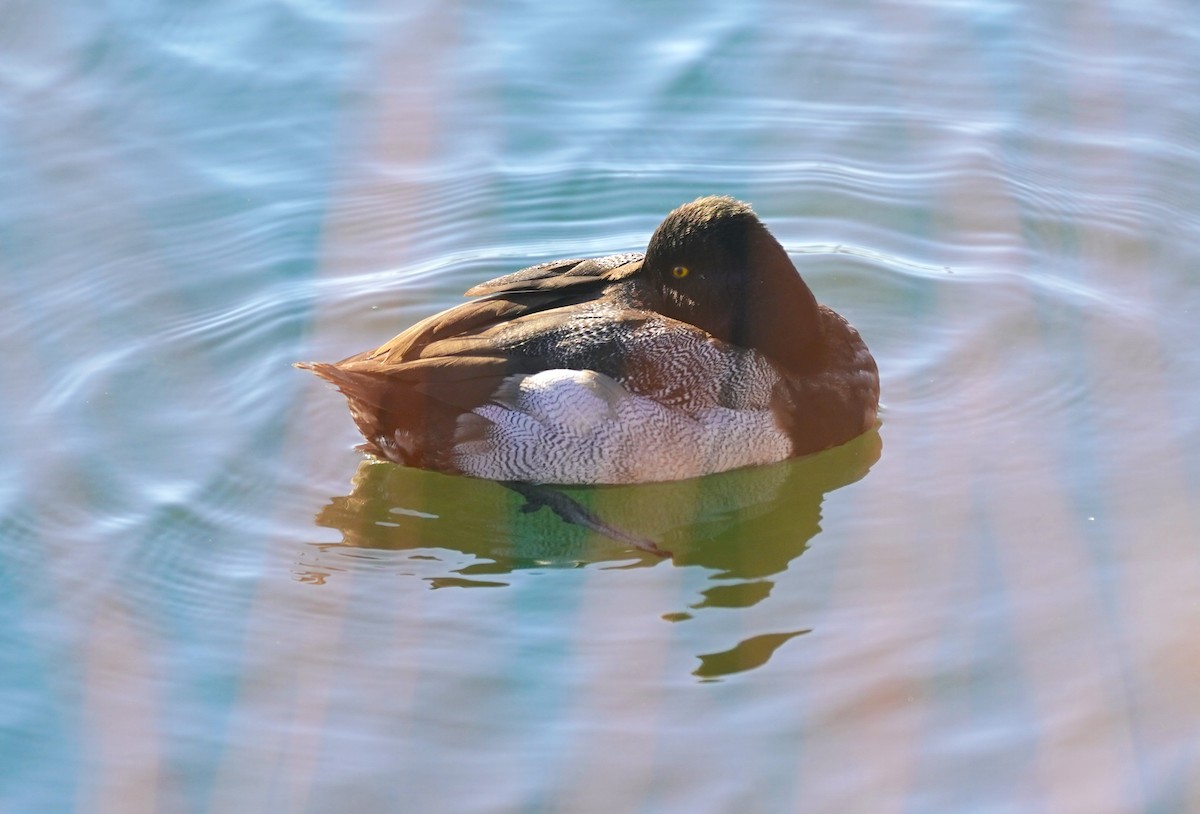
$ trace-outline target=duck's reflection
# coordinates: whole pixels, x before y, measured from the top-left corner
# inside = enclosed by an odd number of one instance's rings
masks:
[[[379,550],[406,551],[433,588],[505,586],[504,576],[521,570],[602,565],[637,568],[658,565],[663,559],[563,519],[547,509],[532,510],[521,495],[486,480],[447,476],[387,463],[363,462],[355,474],[350,495],[333,498],[317,517],[317,524],[341,531],[342,542],[318,545],[322,567],[311,561],[299,578],[320,582],[330,569],[330,555]],[[635,538],[652,540],[669,552],[675,566],[699,566],[710,571],[715,584],[701,591],[689,610],[750,607],[766,599],[774,586],[769,577],[786,569],[820,530],[820,507],[825,494],[862,478],[879,457],[882,443],[877,431],[872,431],[847,444],[818,455],[770,466],[743,469],[686,481],[624,486],[561,488],[562,492],[586,511]],[[771,656],[760,647],[770,638],[769,652],[801,630],[749,639],[728,651],[704,656],[698,675],[709,677],[756,666]],[[691,611],[663,615],[672,622],[691,618]]]
[[[825,494],[862,478],[880,456],[881,440],[874,430],[850,443],[818,455],[770,466],[750,468],[684,481],[624,486],[559,488],[588,511],[632,535],[653,540],[672,552],[674,565],[698,565],[714,571],[714,580],[758,580],[779,572],[804,551],[810,539],[820,530],[820,505]],[[476,561],[455,569],[455,574],[506,574],[521,569],[623,562],[634,567],[657,564],[659,558],[562,520],[548,510],[531,511],[522,497],[490,481],[441,475],[387,463],[363,462],[353,478],[353,491],[348,496],[333,498],[317,517],[316,524],[341,531],[343,542],[321,547],[327,551],[341,547],[395,550],[450,549],[468,555]],[[752,605],[766,596],[767,588],[723,584],[706,591],[704,605],[727,607]]]

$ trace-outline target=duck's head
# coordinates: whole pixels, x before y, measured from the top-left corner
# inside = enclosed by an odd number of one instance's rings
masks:
[[[747,204],[729,197],[709,196],[687,203],[668,214],[652,236],[646,250],[642,273],[660,301],[656,305],[662,313],[703,329],[718,339],[743,347],[756,349],[793,370],[803,371],[818,363],[823,328],[816,300],[783,249]]]

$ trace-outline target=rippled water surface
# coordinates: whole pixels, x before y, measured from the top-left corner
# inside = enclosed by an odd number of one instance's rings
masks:
[[[1200,349],[1200,16],[1189,2],[976,2],[343,4],[309,0],[97,4],[12,4],[0,24],[0,472],[0,810],[15,812],[1084,812],[1200,812]],[[339,358],[378,344],[482,280],[551,258],[639,250],[669,208],[710,192],[751,200],[816,292],[862,330],[882,368],[884,410],[879,431],[818,457],[673,484],[570,490],[573,498],[610,524],[659,541],[675,555],[663,561],[561,521],[495,484],[363,461],[343,400],[291,361]]]

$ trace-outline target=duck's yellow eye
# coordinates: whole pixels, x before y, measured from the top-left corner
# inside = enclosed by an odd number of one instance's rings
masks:
[[[676,278],[681,279],[685,277],[689,274],[689,269],[685,266],[675,266],[672,270],[672,275]]]

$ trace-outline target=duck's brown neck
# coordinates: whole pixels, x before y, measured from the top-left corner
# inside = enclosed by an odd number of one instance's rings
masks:
[[[759,350],[788,371],[803,375],[823,366],[824,324],[817,301],[779,242],[748,210],[720,218],[679,225],[686,207],[668,217],[652,237],[643,265],[661,282],[662,313],[701,327],[718,339],[740,347]],[[682,268],[679,284],[667,276],[670,270]],[[699,271],[698,279],[687,277],[689,267]]]
[[[741,325],[735,323],[734,342],[740,346],[755,348],[792,372],[805,373],[821,368],[823,362],[824,324],[816,298],[785,257],[781,258],[788,268],[787,275],[781,274],[782,270],[751,281],[747,293],[747,307],[736,309]]]
[[[728,337],[719,337],[739,346],[757,349],[788,370],[797,373],[808,373],[822,367],[824,326],[817,300],[794,266],[781,244],[765,229],[747,233],[745,241],[738,251],[727,256],[727,262],[741,262],[745,264],[741,269],[728,269],[726,279],[733,281],[734,289],[728,292],[731,300],[726,306],[729,316]]]

